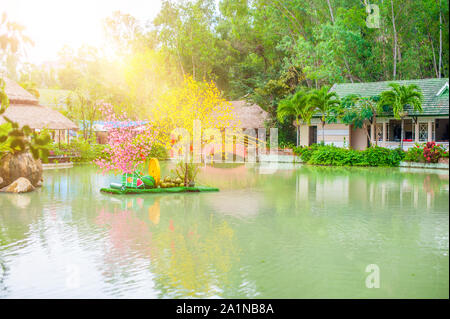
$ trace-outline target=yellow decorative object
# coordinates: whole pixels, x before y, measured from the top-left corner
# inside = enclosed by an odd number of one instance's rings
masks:
[[[149,167],[148,171],[149,175],[153,177],[157,186],[160,182],[160,167],[159,162],[157,158],[151,158],[149,163]]]

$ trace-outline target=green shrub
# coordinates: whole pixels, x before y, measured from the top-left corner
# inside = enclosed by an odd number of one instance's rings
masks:
[[[444,158],[448,158],[449,154],[447,150],[441,145],[434,142],[426,142],[428,143],[418,144],[416,142],[415,147],[410,148],[406,153],[405,161],[416,162],[438,162],[439,158],[443,157]]]
[[[370,147],[363,151],[365,156],[366,161],[368,164],[368,166],[398,166],[400,162],[404,157],[404,151],[399,148],[395,149],[391,149],[375,146],[374,147]]]
[[[312,144],[311,146],[307,146],[305,147],[301,146],[295,147],[293,149],[294,154],[300,156],[300,157],[303,162],[307,162],[310,160],[312,153],[316,150],[317,150],[320,145],[316,144]]]
[[[424,162],[423,155],[423,147],[416,143],[415,146],[410,148],[406,153],[405,157],[405,161],[416,162]]]
[[[156,158],[159,160],[165,160],[169,157],[167,149],[163,146],[158,144],[153,144],[150,152],[149,155],[150,158]]]
[[[395,149],[393,150],[377,146],[368,148],[362,151],[338,147],[331,145],[316,144],[309,147],[298,147],[294,149],[294,153],[300,156],[303,162],[310,164],[317,165],[346,166],[398,166],[405,155],[401,149]]]
[[[107,145],[97,144],[95,138],[85,140],[81,137],[77,137],[79,138],[72,139],[69,144],[65,143],[55,143],[52,145],[51,152],[55,155],[63,155],[74,156],[71,160],[78,162],[88,162],[92,161],[97,158],[101,158],[105,156],[105,153],[103,151]]]

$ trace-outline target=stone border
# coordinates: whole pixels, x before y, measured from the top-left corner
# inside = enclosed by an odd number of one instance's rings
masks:
[[[449,164],[447,163],[430,163],[414,162],[410,162],[402,161],[401,163],[400,161],[399,167],[414,168],[419,168],[438,169],[444,169],[448,170],[449,168]]]
[[[266,154],[262,154],[258,156],[258,161],[261,162],[269,162],[288,163],[302,163],[302,162],[299,156],[293,155],[288,155],[280,154],[276,155]]]
[[[64,168],[72,168],[73,166],[73,162],[68,162],[66,163],[43,163],[42,166],[43,170],[55,169]]]

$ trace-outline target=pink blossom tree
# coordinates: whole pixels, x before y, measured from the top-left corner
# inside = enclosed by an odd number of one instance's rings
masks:
[[[106,123],[105,127],[108,132],[108,141],[106,149],[104,151],[104,156],[94,161],[104,174],[109,171],[113,171],[117,173],[132,173],[137,169],[140,164],[144,163],[156,139],[157,134],[151,124],[146,124],[138,126],[129,121],[124,113],[117,115],[114,111],[112,105],[108,103],[102,103],[100,110],[106,119]]]

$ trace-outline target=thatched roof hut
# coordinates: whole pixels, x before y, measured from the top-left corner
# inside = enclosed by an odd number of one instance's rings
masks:
[[[77,125],[56,110],[40,105],[38,99],[20,86],[19,84],[7,78],[3,78],[5,82],[5,92],[9,98],[10,104],[6,111],[3,115],[22,126],[27,125],[33,129],[42,129],[44,128],[56,130],[60,130],[77,129]],[[0,116],[0,124],[2,124],[6,121]]]
[[[250,104],[243,100],[237,101],[229,101],[232,105],[234,117],[234,123],[237,127],[241,128],[250,129],[263,128],[265,127],[264,123],[269,118],[268,113],[259,106],[255,104]]]

